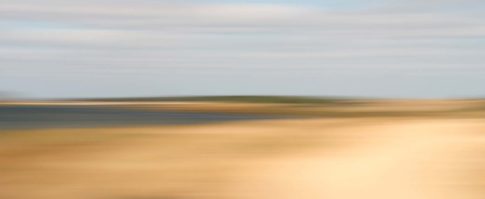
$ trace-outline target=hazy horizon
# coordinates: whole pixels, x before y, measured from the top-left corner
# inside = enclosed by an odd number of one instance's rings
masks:
[[[1,2],[0,12],[0,92],[9,92],[30,98],[67,98],[236,95],[271,95],[406,98],[462,98],[485,97],[485,44],[485,2],[476,0],[422,0],[368,1],[346,0],[339,1],[293,0],[276,1],[272,0],[216,0],[180,1],[126,0],[122,1],[104,0],[70,1],[62,0],[18,0]]]

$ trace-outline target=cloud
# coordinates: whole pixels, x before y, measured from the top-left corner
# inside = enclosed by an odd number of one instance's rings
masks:
[[[98,24],[98,22],[111,22],[118,25],[146,22],[153,22],[168,25],[179,25],[197,23],[203,24],[206,23],[210,24],[214,23],[218,24],[230,22],[241,23],[256,22],[260,20],[266,21],[283,20],[290,18],[309,11],[305,8],[281,5],[261,4],[188,4],[166,3],[152,4],[145,1],[126,3],[103,3],[103,1],[95,3],[91,3],[83,1],[75,2],[67,2],[48,0],[47,1],[34,3],[22,1],[17,1],[4,5],[0,9],[0,16],[13,20],[40,20],[65,21],[79,22],[89,24]]]
[[[347,9],[343,7],[336,9],[308,4],[254,3],[222,3],[198,1],[96,0],[75,1],[55,0],[36,1],[32,0],[17,0],[4,3],[0,6],[0,59],[4,64],[0,65],[1,76],[18,77],[27,74],[45,80],[49,74],[88,77],[95,74],[111,75],[117,81],[121,81],[120,73],[124,78],[131,73],[150,76],[154,74],[176,74],[169,80],[156,80],[160,83],[177,83],[176,76],[183,80],[186,73],[195,76],[200,73],[237,75],[234,71],[240,72],[240,79],[245,74],[261,70],[290,74],[294,71],[311,71],[319,73],[337,71],[356,71],[360,73],[371,74],[390,69],[405,70],[433,70],[438,73],[444,68],[472,68],[471,73],[483,66],[482,55],[485,50],[485,23],[482,19],[485,14],[476,12],[465,13],[468,9],[462,7],[452,8],[459,1],[411,1],[397,0],[391,4],[387,3],[359,8]],[[466,5],[482,5],[478,1],[467,0]],[[234,85],[236,90],[244,87],[240,82]],[[19,85],[25,90],[29,90],[27,85]],[[15,85],[10,82],[3,82],[3,85]]]

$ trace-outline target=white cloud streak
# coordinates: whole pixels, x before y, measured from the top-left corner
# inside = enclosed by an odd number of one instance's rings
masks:
[[[393,5],[385,4],[379,8],[351,10],[277,4],[213,4],[189,2],[181,3],[174,1],[128,1],[92,0],[82,1],[48,0],[41,1],[25,0],[0,0],[0,62],[0,69],[4,76],[20,76],[28,70],[32,74],[60,73],[69,76],[72,71],[87,75],[102,71],[114,75],[128,71],[140,74],[160,74],[171,73],[175,70],[203,71],[208,68],[217,68],[218,73],[230,73],[235,70],[248,72],[262,68],[282,71],[289,70],[318,70],[322,71],[358,69],[370,74],[376,71],[391,68],[405,69],[419,67],[439,71],[439,69],[464,67],[479,71],[484,67],[481,56],[485,51],[485,27],[484,14],[473,12],[467,13],[463,10],[450,10],[449,5],[454,5],[458,1],[397,1]],[[467,5],[483,5],[478,1],[468,0]],[[240,83],[234,83],[236,89],[244,86]],[[434,9],[422,9],[432,4]],[[23,85],[24,90],[29,90]]]

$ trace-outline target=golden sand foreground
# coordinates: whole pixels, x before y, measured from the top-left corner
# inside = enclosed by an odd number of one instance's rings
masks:
[[[52,199],[155,199],[226,198],[245,199],[268,198],[315,198],[338,199],[363,198],[381,199],[396,198],[480,199],[485,195],[485,119],[365,118],[305,119],[229,123],[193,126],[130,128],[82,129],[35,130],[0,134],[0,198],[17,199],[47,198]]]

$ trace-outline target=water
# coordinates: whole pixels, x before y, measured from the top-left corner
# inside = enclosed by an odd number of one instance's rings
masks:
[[[167,125],[175,125],[198,124],[218,122],[250,120],[271,119],[276,117],[258,115],[236,114],[214,113],[181,112],[171,111],[165,111],[137,110],[116,108],[100,107],[86,107],[64,106],[0,106],[0,130],[5,129],[46,128],[94,127],[119,126]]]

